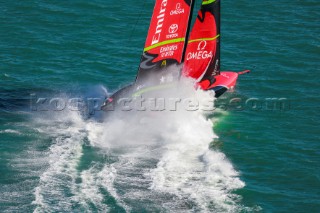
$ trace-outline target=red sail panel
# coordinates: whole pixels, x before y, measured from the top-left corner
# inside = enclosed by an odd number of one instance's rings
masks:
[[[185,38],[188,28],[190,15],[192,6],[192,0],[156,0],[152,18],[141,61],[137,78],[137,81],[145,78],[155,71],[157,72],[167,66],[173,64],[178,64],[182,62],[186,38]]]
[[[220,71],[220,48],[219,44],[220,36],[219,19],[220,21],[219,12],[220,1],[208,0],[203,0],[202,5],[190,35],[185,55],[185,60],[184,64],[183,75],[189,77],[196,79],[199,82],[205,80],[211,81],[214,77],[212,76],[218,75]]]

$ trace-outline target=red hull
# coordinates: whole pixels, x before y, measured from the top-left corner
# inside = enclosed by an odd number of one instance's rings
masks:
[[[223,86],[229,88],[227,89],[231,89],[235,87],[236,85],[237,80],[239,75],[235,72],[221,72],[220,75],[215,76],[216,80],[213,84],[206,88],[207,89],[203,88],[203,89],[207,90],[217,86]]]
[[[222,95],[225,92],[230,89],[233,89],[236,85],[236,84],[239,74],[235,72],[231,72],[227,71],[229,72],[221,72],[221,74],[216,76],[215,77],[216,81],[212,84],[207,80],[205,80],[199,83],[199,86],[204,90],[214,90],[215,92],[215,96],[218,97]]]

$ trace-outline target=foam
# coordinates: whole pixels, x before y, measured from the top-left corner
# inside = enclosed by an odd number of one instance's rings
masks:
[[[239,178],[239,174],[221,151],[209,150],[209,144],[217,137],[213,131],[213,121],[206,119],[202,110],[192,112],[183,110],[173,111],[156,112],[151,118],[149,112],[116,113],[115,117],[110,117],[102,124],[91,123],[87,125],[88,137],[92,145],[105,149],[110,154],[116,155],[120,160],[112,165],[118,171],[114,183],[125,188],[126,192],[116,196],[119,201],[131,204],[138,200],[147,200],[151,202],[158,208],[163,208],[167,210],[179,211],[183,209],[187,211],[186,203],[193,204],[193,210],[223,212],[233,212],[240,208],[239,196],[233,193],[234,190],[241,188],[245,185]],[[201,91],[195,91],[192,84],[187,81],[180,88],[179,92],[173,91],[180,97],[195,97],[200,103],[204,100],[213,99],[213,94]],[[168,200],[164,197],[161,202],[155,200],[166,194],[177,198]],[[171,97],[172,91],[168,91],[170,95],[163,93],[161,97]]]
[[[82,143],[85,133],[79,131],[83,123],[76,113],[62,113],[53,115],[51,114],[46,114],[39,117],[35,118],[33,124],[40,133],[44,133],[48,135],[52,138],[51,145],[46,154],[47,155],[46,160],[48,164],[47,169],[40,175],[40,179],[37,187],[35,188],[34,193],[35,199],[32,204],[36,206],[34,212],[53,211],[59,211],[63,210],[68,211],[72,211],[73,204],[70,197],[74,191],[78,171],[77,168],[79,162],[82,155]]]
[[[241,210],[240,197],[233,192],[245,185],[239,178],[239,173],[234,169],[232,164],[221,151],[209,149],[209,144],[217,137],[213,131],[213,121],[205,117],[206,112],[200,110],[188,111],[181,109],[174,111],[153,112],[147,111],[115,112],[102,123],[93,119],[85,120],[78,114],[74,112],[51,116],[49,120],[42,117],[34,119],[35,129],[42,134],[49,134],[52,139],[52,143],[47,153],[48,168],[40,175],[39,185],[35,188],[35,199],[33,203],[36,207],[35,212],[52,211],[92,211],[92,206],[99,211],[110,211],[111,207],[106,202],[106,196],[112,196],[116,201],[118,206],[123,208],[126,212],[141,210],[141,206],[147,211],[163,211],[186,212],[190,211],[215,212],[235,212]],[[167,98],[174,94],[181,98],[192,97],[198,100],[201,106],[209,99],[213,99],[214,94],[194,89],[193,82],[183,80],[179,87],[157,95]],[[96,162],[87,169],[79,170],[78,166],[84,154],[83,146],[86,139],[90,146],[98,148],[97,156],[104,152],[106,159]]]
[[[0,134],[6,133],[10,133],[13,134],[22,135],[22,133],[20,131],[11,129],[4,129],[6,130],[2,130],[1,129]]]

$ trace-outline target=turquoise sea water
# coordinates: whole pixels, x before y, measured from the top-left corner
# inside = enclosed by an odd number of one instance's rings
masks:
[[[211,123],[193,115],[180,114],[152,123],[129,117],[109,120],[102,122],[86,119],[77,112],[70,110],[56,111],[32,110],[32,99],[60,97],[64,100],[81,97],[103,97],[106,89],[113,91],[133,81],[135,77],[145,39],[154,1],[82,1],[26,1],[8,1],[0,3],[0,198],[0,212],[225,212],[320,212],[320,204],[319,86],[320,30],[320,2],[315,0],[297,1],[222,1],[222,69],[238,71],[251,68],[252,74],[241,76],[235,93],[226,95],[215,103],[219,108],[210,117]],[[272,108],[267,98],[282,99],[283,107]],[[227,103],[234,97],[241,101],[241,110]],[[255,100],[246,105],[248,99]],[[254,109],[253,102],[258,104]]]

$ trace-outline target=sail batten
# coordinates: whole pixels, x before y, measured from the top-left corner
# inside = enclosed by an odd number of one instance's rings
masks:
[[[185,40],[184,36],[183,38],[180,38],[169,40],[164,41],[153,45],[148,47],[144,48],[144,51],[148,51],[158,47],[160,47],[164,45],[175,43],[180,42],[184,42]]]
[[[202,3],[202,5],[205,5],[210,4],[216,1],[217,0],[204,0]]]
[[[216,39],[221,36],[219,35],[217,35],[217,36],[209,38],[202,38],[190,40],[189,39],[188,44],[193,42],[206,41],[211,41]]]

